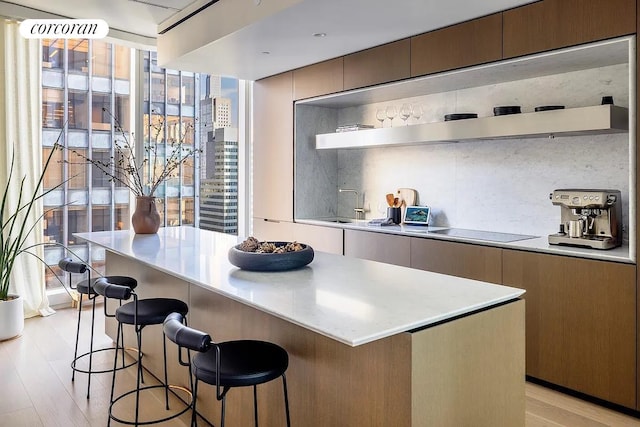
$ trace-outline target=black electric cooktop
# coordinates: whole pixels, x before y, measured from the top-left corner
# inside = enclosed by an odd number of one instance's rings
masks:
[[[451,228],[441,230],[429,231],[429,234],[441,234],[455,237],[471,239],[505,243],[536,238],[540,236],[523,235],[506,233],[475,230]]]

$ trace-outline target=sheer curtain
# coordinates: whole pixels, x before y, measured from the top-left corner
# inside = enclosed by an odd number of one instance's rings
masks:
[[[9,206],[15,211],[17,204],[19,184],[20,179],[25,175],[25,194],[32,194],[42,170],[41,126],[40,49],[39,40],[23,38],[19,33],[19,22],[0,19],[0,188],[4,188],[7,180],[12,154],[16,154],[13,175],[13,190],[10,194]],[[25,317],[51,314],[45,288],[44,265],[35,257],[25,254],[17,260],[12,273],[11,293],[23,296]],[[33,213],[30,223],[38,223],[30,237],[31,241],[26,244],[41,242],[43,237],[43,224],[39,219],[42,212],[42,205]],[[35,252],[42,258],[44,250],[39,246]]]

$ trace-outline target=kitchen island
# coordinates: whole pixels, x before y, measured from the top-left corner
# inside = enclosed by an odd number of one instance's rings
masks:
[[[136,235],[131,231],[80,233],[75,235],[105,249],[107,274],[136,276],[140,298],[165,296],[183,299],[189,303],[189,325],[208,331],[217,341],[242,338],[263,339],[278,343],[290,353],[290,364],[287,374],[293,425],[316,426],[460,426],[524,425],[524,311],[523,290],[375,262],[317,252],[314,261],[304,268],[287,272],[258,273],[239,270],[227,261],[227,251],[238,242],[238,237],[186,227],[163,228],[155,235]],[[266,425],[284,425],[281,386],[277,381],[259,387],[260,420]],[[228,425],[251,425],[252,391],[235,389],[228,396]],[[145,331],[144,364],[153,372],[161,372],[161,332]],[[210,388],[203,387],[198,409],[211,421],[218,419],[219,406]],[[187,384],[186,372],[174,360],[170,370],[171,382]],[[107,323],[107,332],[114,337],[114,325]],[[171,348],[170,359],[177,353]]]

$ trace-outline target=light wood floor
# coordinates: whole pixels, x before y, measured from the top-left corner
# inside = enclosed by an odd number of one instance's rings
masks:
[[[111,375],[105,374],[92,376],[91,399],[86,399],[86,374],[76,374],[75,382],[71,382],[71,371],[69,364],[73,354],[77,310],[64,309],[49,317],[29,319],[25,323],[25,331],[21,337],[0,343],[0,427],[53,426],[67,427],[76,426],[102,427],[106,425]],[[640,426],[640,420],[625,415],[531,383],[526,384],[526,427],[566,427]],[[145,415],[163,413],[164,399],[157,395],[144,396]],[[117,382],[125,388],[132,385],[134,369],[127,369],[119,374]],[[111,352],[104,352],[97,358],[100,366],[109,367],[113,356]],[[184,416],[178,419],[161,424],[167,426],[188,426],[188,417]],[[107,347],[112,341],[102,333],[97,333],[96,346]],[[88,330],[90,315],[89,309],[83,309],[83,321]],[[104,331],[103,316],[97,316],[96,331]],[[81,347],[86,350],[88,340],[81,340]],[[178,408],[180,404],[174,401],[170,407]],[[112,421],[112,426],[121,425]],[[148,384],[151,378],[147,375]]]

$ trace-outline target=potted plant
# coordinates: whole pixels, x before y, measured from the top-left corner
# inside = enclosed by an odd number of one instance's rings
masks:
[[[144,159],[136,159],[134,146],[130,141],[117,118],[112,115],[107,109],[101,109],[112,117],[115,124],[115,130],[118,134],[118,138],[114,141],[115,153],[108,161],[93,159],[75,150],[70,151],[79,158],[80,162],[67,161],[67,163],[83,163],[90,164],[109,177],[110,181],[119,183],[129,188],[136,197],[136,207],[132,217],[132,225],[136,234],[153,234],[157,232],[160,225],[160,217],[155,206],[155,192],[162,183],[169,178],[178,174],[182,164],[201,150],[187,143],[187,136],[193,132],[193,125],[185,126],[178,137],[168,137],[164,152],[159,153],[157,141],[168,132],[166,132],[164,119],[160,118],[152,127],[155,132],[143,145]]]
[[[31,222],[30,215],[44,196],[59,187],[62,183],[42,193],[45,173],[52,160],[55,152],[61,147],[57,141],[44,164],[42,172],[32,193],[28,193],[25,189],[25,183],[26,177],[22,177],[19,184],[16,184],[13,175],[15,159],[15,153],[12,157],[8,179],[0,200],[0,222],[1,226],[0,233],[0,341],[17,336],[23,331],[24,323],[23,302],[21,296],[10,293],[11,275],[17,258],[27,254],[36,257],[46,265],[44,260],[31,250],[46,243],[29,243],[28,239],[36,228],[37,222],[43,218],[44,213],[35,221]],[[18,185],[17,198],[17,209],[13,212],[9,210],[9,194],[14,185]]]

